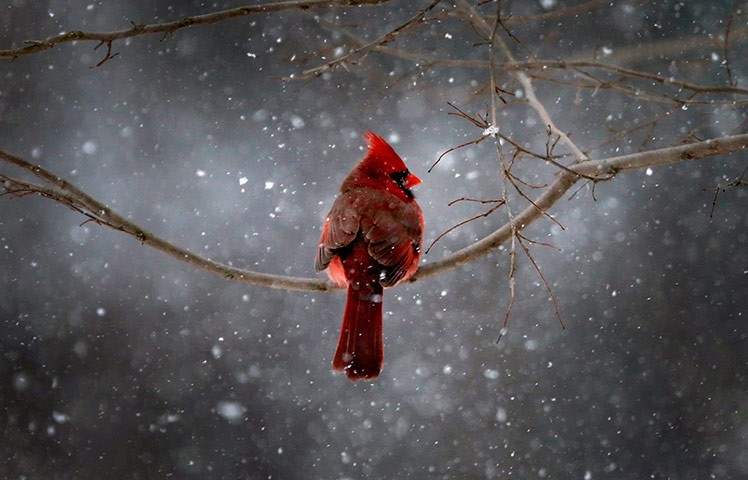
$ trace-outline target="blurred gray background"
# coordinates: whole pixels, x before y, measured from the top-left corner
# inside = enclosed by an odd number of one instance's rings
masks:
[[[530,247],[552,288],[567,328],[562,330],[541,280],[523,253],[518,254],[517,297],[506,336],[496,344],[508,301],[506,249],[438,277],[388,290],[385,297],[385,371],[375,382],[354,384],[329,370],[345,300],[341,293],[302,293],[250,287],[204,273],[94,223],[41,197],[0,198],[0,477],[21,479],[96,478],[105,472],[113,478],[339,479],[368,478],[745,478],[748,474],[748,190],[735,188],[721,195],[711,219],[713,188],[735,180],[748,163],[744,153],[625,174],[559,202],[552,211],[566,229],[541,219],[525,235],[561,248]],[[60,174],[146,229],[208,258],[263,272],[311,277],[319,227],[343,178],[364,153],[362,135],[368,128],[388,139],[423,182],[416,194],[425,214],[427,244],[452,225],[484,210],[479,204],[446,205],[458,197],[497,198],[501,187],[496,156],[488,142],[447,155],[431,174],[426,172],[441,153],[482,133],[449,113],[448,100],[475,114],[489,105],[486,69],[431,66],[370,52],[358,65],[309,80],[285,81],[284,77],[325,62],[347,39],[299,11],[286,11],[114,42],[116,58],[95,69],[105,52],[86,41],[0,63],[0,147]],[[591,58],[597,51],[624,66],[709,85],[728,85],[719,38],[740,2],[620,1],[570,15],[508,26],[538,58]],[[678,144],[684,140],[746,132],[745,95],[681,109],[615,92],[585,90],[537,80],[538,94],[560,127],[595,158]],[[150,1],[113,2],[8,0],[0,6],[0,49],[68,30],[106,31],[231,8],[246,2]],[[485,59],[488,51],[472,29],[451,16],[404,34],[389,46],[420,51],[432,58]],[[326,20],[369,41],[402,23],[428,3],[398,1],[375,7],[316,11]],[[507,94],[508,104],[500,112],[501,133],[543,152],[546,132],[534,112]],[[427,263],[469,244],[507,221],[502,210],[447,235],[424,257]],[[730,67],[734,81],[746,87],[745,16],[733,15]],[[519,17],[552,12],[584,1],[503,1],[504,14]],[[552,181],[553,168],[525,158],[517,171],[531,184]],[[670,110],[662,121],[601,146],[614,131],[634,128]],[[499,71],[500,86],[509,93],[520,90],[510,74]],[[520,59],[527,52],[510,41]],[[695,48],[686,39],[703,39]]]

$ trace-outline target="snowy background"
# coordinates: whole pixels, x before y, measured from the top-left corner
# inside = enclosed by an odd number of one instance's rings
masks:
[[[277,291],[233,283],[178,262],[122,234],[95,225],[63,207],[40,198],[0,198],[0,477],[25,479],[94,478],[106,472],[113,478],[579,478],[746,478],[748,468],[748,190],[735,189],[721,195],[711,220],[712,188],[736,178],[747,164],[743,153],[621,175],[614,180],[560,202],[552,211],[567,230],[541,220],[525,234],[560,247],[560,253],[535,245],[532,252],[557,297],[567,329],[561,330],[546,292],[529,261],[520,254],[517,298],[507,335],[496,345],[508,300],[506,250],[438,277],[388,290],[385,299],[385,371],[374,383],[353,383],[329,370],[345,300],[342,294]],[[320,224],[343,178],[363,154],[362,132],[370,129],[388,139],[423,182],[416,194],[425,214],[427,244],[450,226],[483,210],[475,204],[446,205],[460,196],[496,198],[500,188],[495,155],[486,144],[449,154],[431,174],[425,172],[442,152],[481,133],[448,113],[447,100],[476,113],[487,106],[486,69],[430,67],[371,53],[359,65],[311,80],[285,81],[286,76],[325,62],[346,39],[301,11],[244,17],[176,32],[115,42],[116,59],[92,69],[105,53],[93,43],[70,44],[0,65],[0,147],[59,173],[143,227],[183,247],[221,262],[264,272],[311,277]],[[515,25],[512,31],[543,58],[563,58],[593,52],[636,52],[637,46],[724,35],[726,21],[740,2],[623,1],[578,15]],[[0,49],[67,30],[107,31],[234,7],[244,2],[152,1],[108,2],[7,0],[0,7]],[[627,96],[570,89],[555,83],[538,83],[538,93],[557,122],[585,149],[672,106],[632,102]],[[706,106],[672,114],[654,127],[593,152],[593,158],[636,151],[676,144],[694,129],[699,139],[746,131],[746,108]],[[705,42],[705,47],[684,51],[682,63],[657,52],[638,54],[626,66],[707,84],[727,85],[721,45]],[[393,44],[452,58],[487,58],[473,30],[449,17],[404,35]],[[317,12],[369,41],[404,22],[422,3],[400,1],[374,8]],[[508,105],[501,114],[502,133],[542,151],[546,139],[541,121],[524,105]],[[501,211],[449,234],[424,258],[427,263],[473,242],[506,221]],[[516,16],[538,14],[576,3],[504,1],[504,11]],[[731,69],[739,85],[748,85],[744,37],[736,34]],[[530,160],[522,169],[528,181],[547,182],[553,170]],[[507,74],[500,85],[511,92],[518,88]],[[746,16],[736,16],[733,28],[745,28]]]

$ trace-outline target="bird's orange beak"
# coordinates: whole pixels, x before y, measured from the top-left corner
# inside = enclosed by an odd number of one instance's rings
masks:
[[[422,183],[421,179],[415,175],[409,172],[407,176],[405,178],[403,182],[404,187],[409,189],[418,185]]]

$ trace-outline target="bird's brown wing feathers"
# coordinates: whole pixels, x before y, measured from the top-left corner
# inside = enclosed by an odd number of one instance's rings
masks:
[[[318,271],[325,270],[335,255],[335,250],[342,248],[350,244],[356,237],[360,228],[360,217],[355,208],[355,201],[349,196],[341,195],[335,202],[327,217],[320,237],[317,256],[315,262],[315,269]]]
[[[373,218],[362,220],[362,231],[369,245],[368,252],[377,262],[383,266],[381,284],[386,287],[394,285],[417,269],[422,237],[421,233],[422,229],[418,207],[413,203],[401,203],[395,208],[383,208],[377,211]]]
[[[326,269],[339,250],[351,244],[360,232],[368,245],[368,251],[372,258],[382,266],[381,284],[386,287],[394,285],[417,269],[421,246],[423,226],[419,208],[415,202],[403,202],[387,193],[366,188],[344,191],[336,200],[325,222],[319,243],[315,267],[318,271]],[[362,210],[368,213],[362,215]]]

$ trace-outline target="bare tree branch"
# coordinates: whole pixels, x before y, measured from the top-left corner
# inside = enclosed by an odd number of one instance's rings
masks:
[[[14,155],[0,150],[0,159],[32,173],[48,185],[37,185],[0,174],[0,180],[7,194],[18,196],[36,193],[62,204],[86,216],[91,221],[125,233],[135,238],[143,244],[149,246],[183,262],[229,279],[249,284],[279,289],[313,291],[324,291],[335,289],[335,286],[321,279],[309,279],[260,273],[233,267],[200,256],[173,244],[145,230],[87,194],[70,182],[42,168]]]
[[[97,41],[101,44],[107,44],[111,54],[111,43],[116,40],[159,33],[169,34],[181,29],[194,26],[211,24],[228,19],[254,14],[269,13],[292,9],[298,9],[302,10],[318,8],[353,7],[382,4],[391,0],[289,0],[257,5],[246,6],[199,15],[186,17],[172,22],[157,24],[134,24],[131,28],[107,32],[94,32],[72,31],[51,36],[41,40],[32,40],[26,41],[26,46],[14,49],[0,50],[0,58],[15,59],[22,56],[50,49],[61,43],[77,41]]]
[[[142,243],[181,261],[231,280],[253,285],[279,289],[306,291],[329,291],[340,288],[324,280],[267,274],[233,267],[200,256],[173,244],[147,231],[90,196],[68,181],[19,157],[0,150],[0,160],[28,171],[44,181],[48,185],[36,185],[0,173],[0,180],[7,195],[23,196],[34,192],[55,201],[83,214],[91,221],[128,234]],[[605,159],[582,162],[569,167],[573,172],[560,171],[558,179],[530,205],[515,216],[516,231],[524,230],[547,211],[581,178],[579,174],[610,178],[618,172],[691,160],[748,149],[748,134],[715,139],[679,146]],[[505,224],[494,232],[465,248],[437,261],[425,264],[407,282],[412,282],[425,279],[481,258],[511,238],[513,229],[510,224]]]
[[[733,152],[748,151],[748,134],[738,135],[718,138],[690,144],[598,160],[585,161],[569,167],[574,173],[563,171],[559,172],[557,180],[529,206],[515,216],[515,221],[520,231],[526,228],[535,221],[543,216],[543,211],[548,211],[581,178],[578,174],[597,176],[608,178],[622,171],[658,166]],[[483,256],[512,238],[512,226],[507,223],[482,239],[436,262],[425,264],[407,281],[412,282],[428,278],[471,262]]]

